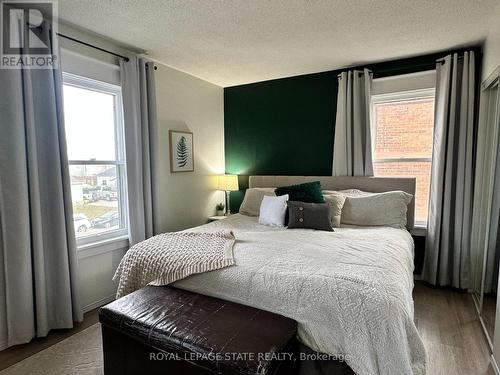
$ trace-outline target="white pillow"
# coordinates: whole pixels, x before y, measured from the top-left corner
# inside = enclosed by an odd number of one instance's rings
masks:
[[[330,210],[330,220],[332,227],[336,228],[340,227],[342,209],[346,199],[346,196],[340,193],[332,192],[328,194],[324,194],[324,198],[325,202],[329,204]]]
[[[244,215],[251,216],[259,216],[260,208],[262,201],[264,196],[275,196],[274,192],[275,188],[250,188],[246,190],[244,198],[239,210],[239,213]]]
[[[287,202],[289,197],[288,193],[284,195],[275,197],[271,196],[264,196],[260,208],[259,223],[265,225],[283,227],[285,223],[285,217],[287,209]]]
[[[391,191],[380,193],[369,193],[363,192],[359,195],[347,195],[346,200],[342,208],[341,223],[344,224],[362,226],[387,226],[404,229],[407,223],[407,205],[412,201],[413,195],[407,193],[402,191]]]

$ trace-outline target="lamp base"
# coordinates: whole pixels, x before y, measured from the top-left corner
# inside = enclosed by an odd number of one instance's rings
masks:
[[[231,215],[230,206],[230,191],[226,191],[226,211],[225,216],[227,216]]]

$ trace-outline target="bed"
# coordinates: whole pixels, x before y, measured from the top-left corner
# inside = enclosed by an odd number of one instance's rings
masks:
[[[193,228],[188,231],[213,231],[219,229],[231,229],[237,239],[233,249],[236,266],[191,276],[175,283],[176,287],[274,312],[295,319],[298,323],[298,337],[301,342],[315,351],[335,355],[346,361],[357,374],[425,374],[426,356],[424,347],[413,321],[414,315],[412,295],[413,283],[413,241],[407,230],[386,227],[336,228],[333,233],[303,229],[290,230],[259,225],[257,218],[236,214],[224,220]],[[400,190],[415,194],[415,179],[342,177],[251,176],[249,187],[272,187],[307,181],[320,180],[324,189],[337,190],[352,188],[376,192]],[[413,225],[413,202],[408,211],[408,228]]]

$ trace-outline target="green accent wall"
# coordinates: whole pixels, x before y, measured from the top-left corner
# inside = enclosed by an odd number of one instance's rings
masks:
[[[226,173],[239,175],[240,191],[231,193],[231,211],[237,212],[248,184],[248,175],[331,175],[338,81],[337,76],[342,70],[329,71],[224,88],[225,167]],[[375,78],[435,69],[436,59],[460,50],[450,51],[374,64],[366,64],[361,66],[371,69]],[[471,48],[480,56],[480,47]]]
[[[331,72],[322,73],[263,82],[241,86],[231,87],[224,90],[225,141],[226,173],[248,176],[258,174],[283,175],[330,175],[332,166],[333,132],[335,117],[337,82],[337,77]],[[236,212],[240,205],[244,190],[231,193],[231,211]],[[248,187],[246,178],[240,178],[240,188]]]

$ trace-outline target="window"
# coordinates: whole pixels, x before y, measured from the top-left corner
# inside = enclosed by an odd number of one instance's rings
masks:
[[[417,225],[424,226],[427,221],[433,141],[434,119],[434,89],[419,90],[377,95],[372,96],[372,125],[374,172],[375,176],[394,177],[416,177],[416,194],[415,198],[416,204],[415,221]]]
[[[119,86],[65,73],[63,77],[64,110],[66,135],[71,183],[74,228],[78,244],[81,245],[127,235],[127,213],[125,159],[121,90]]]

